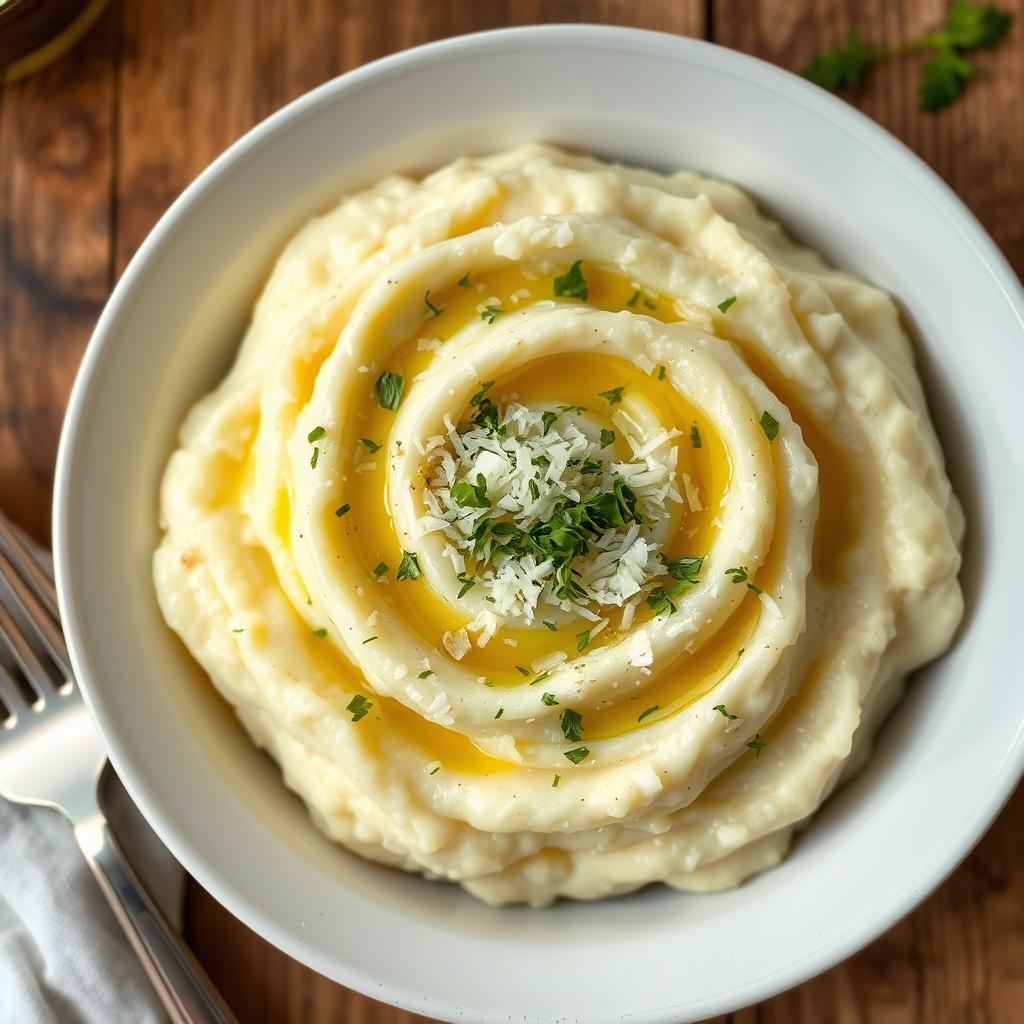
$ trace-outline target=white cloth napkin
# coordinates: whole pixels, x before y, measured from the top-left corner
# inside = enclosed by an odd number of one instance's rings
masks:
[[[17,805],[0,798],[0,1023],[11,1024],[146,1024],[166,1021],[166,1014],[79,851],[67,819],[50,809]]]
[[[53,809],[17,804],[0,797],[0,1024],[147,1024],[167,1021],[167,1015],[80,852],[69,821]],[[108,813],[110,828],[155,902],[175,927],[180,927],[185,873],[150,829],[118,782]],[[49,554],[21,535],[49,571]]]

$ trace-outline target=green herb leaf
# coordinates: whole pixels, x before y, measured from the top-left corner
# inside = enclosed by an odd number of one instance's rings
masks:
[[[318,461],[320,450],[319,446],[315,446],[313,450],[310,461],[310,465],[312,469],[316,468]]]
[[[764,741],[760,740],[759,734],[756,734],[754,738],[746,743],[746,746],[755,752],[755,756],[759,756],[760,752],[766,745]]]
[[[528,488],[530,496],[533,501],[539,500],[540,494],[539,486],[535,478],[531,478],[528,482]]]
[[[552,784],[552,788],[557,788],[559,784],[560,780],[560,775],[555,774]]]
[[[528,677],[531,673],[529,669],[522,666],[517,665],[515,667],[517,671],[521,673],[524,677]]]
[[[543,704],[547,706],[555,706],[559,704],[559,702],[553,694],[547,692],[543,694],[541,699]]]
[[[943,31],[947,35],[951,45],[965,49],[994,47],[1004,38],[1012,21],[1012,17],[997,10],[993,7],[970,3],[969,0],[953,0]]]
[[[641,295],[640,291],[637,289],[626,303],[626,307],[635,307]]]
[[[311,632],[316,637],[321,638],[325,638],[328,634],[327,628],[319,628]]]
[[[432,776],[439,772],[441,768],[441,765],[438,765],[428,774]]]
[[[403,550],[402,558],[397,573],[397,581],[412,580],[416,580],[421,576],[421,572],[416,553]]]
[[[494,385],[497,381],[492,380],[480,382],[480,389],[470,398],[470,405],[474,407],[479,406],[483,400],[485,395]]]
[[[564,756],[573,763],[578,765],[589,756],[590,752],[588,747],[581,747],[568,751],[564,751]]]
[[[480,314],[481,319],[488,324],[492,324],[497,317],[505,312],[507,312],[499,307],[493,306],[487,306]]]
[[[361,438],[360,442],[369,452],[374,453],[380,450],[383,445],[367,438]]]
[[[936,52],[934,57],[922,65],[919,92],[922,109],[933,112],[950,105],[962,95],[966,81],[976,73],[976,67],[972,62],[963,57],[952,47],[943,47]]]
[[[581,269],[582,260],[577,260],[571,267],[568,272],[554,279],[554,295],[559,296],[567,295],[585,301],[588,297],[588,286]]]
[[[646,598],[646,602],[653,611],[655,615],[666,614],[674,614],[677,610],[676,605],[674,604],[665,588],[661,586],[654,587]]]
[[[663,365],[659,365],[657,368],[657,379],[660,381],[664,381],[666,374],[666,367]]]
[[[335,510],[335,515],[340,518],[346,514],[350,511],[350,505],[346,503],[341,506]]]
[[[738,299],[735,295],[729,297],[717,304],[717,307],[721,313],[725,314]]]
[[[617,387],[607,391],[599,392],[599,397],[605,398],[610,406],[621,402],[624,389],[624,386]]]
[[[582,652],[589,644],[591,631],[588,629],[581,632],[576,635],[576,648],[577,652]]]
[[[692,448],[699,449],[702,447],[702,441],[700,433],[696,424],[691,425],[690,438]]]
[[[435,318],[441,314],[444,310],[444,308],[439,308],[430,301],[430,292],[428,289],[424,296],[424,301],[427,311],[427,316],[430,318]]]
[[[779,423],[766,409],[760,418],[759,423],[763,431],[770,442],[775,440],[779,432]]]
[[[373,570],[373,575],[378,579],[389,571],[389,566],[385,562],[381,561]]]
[[[428,678],[434,674],[433,670],[428,669],[418,674],[417,678],[422,680]]]
[[[545,411],[541,416],[543,427],[542,436],[546,436],[558,417],[558,413],[551,411]]]
[[[582,716],[577,712],[565,706],[560,713],[559,717],[559,721],[563,734],[567,740],[574,742],[578,742],[582,737],[583,728],[582,723]]]
[[[601,473],[604,469],[604,464],[599,460],[592,458],[587,458],[582,464],[580,468],[580,473],[584,475],[589,475]]]
[[[495,721],[496,720],[501,718],[503,714],[503,707],[499,707],[498,711],[497,712],[494,717]]]
[[[357,722],[367,715],[373,706],[372,702],[362,695],[356,694],[352,699],[345,709],[351,713],[353,722]]]
[[[363,640],[361,644],[365,645],[375,641],[380,638],[376,634]]]
[[[614,443],[616,438],[616,435],[614,431],[608,429],[602,428],[600,434],[600,447],[603,449]]]
[[[646,718],[660,709],[658,705],[656,705],[647,709],[638,716],[638,722],[642,722]]]
[[[532,680],[529,685],[535,685],[541,682],[546,680],[551,675],[550,671],[543,671]]]
[[[470,274],[468,271],[462,278],[458,280],[457,285],[466,288],[470,287]]]
[[[451,495],[453,500],[462,507],[479,508],[489,508],[491,503],[487,496],[486,478],[480,473],[475,484],[467,480],[456,481],[451,488]]]
[[[863,48],[859,32],[855,29],[850,29],[844,46],[834,50],[824,52],[814,59],[811,64],[804,68],[801,74],[816,84],[830,91],[843,87],[855,90],[860,86],[864,72],[877,56]]]
[[[311,443],[325,436],[326,432],[325,428],[322,426],[317,426],[311,430],[307,436],[307,440]]]
[[[747,566],[740,566],[726,569],[724,574],[731,576],[734,584],[742,583],[747,581],[749,577]]]
[[[735,720],[737,716],[728,712],[724,704],[720,704],[713,707],[713,710],[717,711],[725,718],[731,720]]]
[[[460,600],[470,590],[476,585],[476,580],[472,579],[465,572],[461,572],[457,575],[457,579],[462,585],[456,597]]]
[[[557,631],[558,627],[554,622],[547,620],[543,620],[543,625],[551,631]]]
[[[404,377],[386,370],[378,378],[375,386],[375,390],[378,402],[382,407],[393,411],[398,408],[404,387]]]

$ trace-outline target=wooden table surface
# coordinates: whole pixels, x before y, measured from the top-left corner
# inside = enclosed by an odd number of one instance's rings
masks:
[[[856,24],[873,45],[894,45],[941,23],[946,0],[475,0],[234,0],[116,0],[81,46],[48,70],[0,91],[0,505],[41,540],[48,540],[53,464],[63,409],[85,343],[114,282],[157,218],[188,183],[226,146],[281,105],[332,76],[390,52],[450,35],[511,24],[582,21],[626,24],[703,37],[797,70]],[[966,863],[917,911],[856,957],[797,989],[727,1018],[735,1024],[786,1022],[825,1024],[976,1024],[1024,1020],[1024,792],[1021,788]],[[854,102],[916,150],[963,197],[1024,277],[1024,0],[995,0],[1017,16],[1007,42],[980,57],[980,72],[961,102],[934,116],[916,109],[917,59],[894,60],[871,75],[868,87]],[[349,1024],[404,1024],[423,1019],[376,1003],[321,978],[267,945],[192,884],[188,904],[188,939],[243,1022],[345,1022]],[[1009,657],[1008,676],[1019,668],[1019,658]]]

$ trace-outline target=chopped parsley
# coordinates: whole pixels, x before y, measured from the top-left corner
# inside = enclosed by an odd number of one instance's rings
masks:
[[[591,458],[586,458],[580,467],[580,473],[584,475],[594,474],[603,472],[604,468],[603,463],[599,460]]]
[[[389,371],[385,371],[377,379],[375,389],[378,402],[382,407],[393,411],[398,408],[404,387],[404,376]]]
[[[353,722],[357,722],[367,715],[373,706],[372,702],[362,695],[356,694],[352,699],[345,709],[351,713]]]
[[[351,507],[347,502],[335,510],[335,515],[340,518],[349,512]]]
[[[423,680],[428,678],[434,674],[433,670],[427,669],[418,674],[417,678]]]
[[[553,285],[555,296],[567,296],[579,299],[583,301],[587,300],[589,292],[587,282],[581,270],[582,260],[577,260],[565,274],[555,277]]]
[[[577,652],[581,652],[590,644],[591,631],[588,629],[581,632],[576,635],[576,648]]]
[[[600,434],[600,447],[603,449],[614,443],[616,438],[615,432],[609,429],[602,428]]]
[[[499,707],[499,708],[494,717],[495,720],[500,719],[503,714],[503,707]]]
[[[552,784],[552,788],[557,788],[559,784],[560,780],[560,775],[556,774],[555,773]]]
[[[319,456],[320,450],[319,446],[315,446],[311,455],[310,464],[311,468],[315,469],[317,465]]]
[[[467,480],[456,481],[451,488],[452,499],[460,506],[471,508],[489,508],[491,503],[487,496],[487,486],[486,479],[483,474],[478,474],[475,484]]]
[[[557,419],[558,417],[558,413],[551,411],[547,411],[542,414],[543,431],[542,436],[546,436]]]
[[[506,311],[496,306],[489,306],[480,312],[480,316],[483,321],[489,324],[492,324],[498,316],[506,312]]]
[[[549,620],[543,620],[543,625],[551,631],[557,631],[558,627],[555,623]]]
[[[381,561],[373,570],[373,574],[377,579],[384,575],[389,571],[389,567],[385,562]]]
[[[746,743],[746,746],[755,752],[755,756],[759,756],[760,752],[766,745],[764,741],[760,740],[759,734],[756,734],[754,738]]]
[[[701,557],[684,557],[664,563],[666,571],[675,581],[670,586],[656,586],[646,598],[646,602],[656,615],[663,614],[673,614],[677,609],[672,599],[690,589],[699,582],[699,572],[705,559]]]
[[[495,385],[496,381],[491,380],[480,382],[480,389],[470,398],[470,405],[475,407],[480,405],[487,391]]]
[[[326,628],[322,627],[312,631],[312,634],[316,637],[320,638],[324,638],[327,636],[328,632]]]
[[[539,486],[536,479],[531,478],[528,482],[528,488],[530,496],[533,501],[539,500],[540,494]]]
[[[666,614],[671,615],[677,611],[676,605],[674,604],[665,588],[661,586],[654,587],[646,598],[646,603],[653,611],[655,615]]]
[[[568,760],[577,765],[587,758],[590,753],[589,748],[581,746],[572,750],[565,751],[564,755]]]
[[[541,696],[542,703],[548,706],[556,706],[560,703],[553,694],[546,692]]]
[[[657,379],[660,381],[664,380],[666,375],[666,367],[663,365],[659,365],[657,369],[658,371],[657,375]]]
[[[381,449],[383,445],[367,438],[360,438],[360,444],[362,445],[371,453],[375,453]]]
[[[726,314],[737,300],[737,297],[734,295],[729,297],[717,304],[717,307],[721,313]]]
[[[729,713],[724,704],[720,704],[713,707],[713,710],[718,712],[725,718],[729,720],[736,720],[737,716],[734,714]]]
[[[460,599],[476,585],[476,580],[472,579],[463,570],[456,577],[461,586],[456,598]]]
[[[531,681],[530,686],[535,685],[547,679],[551,675],[550,671],[544,671]]]
[[[600,397],[605,398],[610,406],[621,402],[622,398],[622,394],[624,390],[624,385],[598,393]]]
[[[466,288],[470,287],[470,274],[468,271],[462,278],[457,281],[457,286]]]
[[[363,645],[365,645],[375,641],[380,638],[376,635],[373,635],[364,639],[362,642]]]
[[[731,576],[734,584],[746,582],[749,578],[748,570],[746,566],[730,568],[725,570],[725,574]]]
[[[578,742],[582,737],[583,728],[582,723],[582,716],[577,712],[565,706],[562,710],[559,717],[559,721],[563,734],[567,740],[574,742]]]
[[[311,430],[307,436],[307,440],[311,443],[316,441],[325,436],[326,432],[325,428],[322,426],[317,426]]]
[[[439,772],[441,768],[441,765],[439,764],[428,774],[432,776]]]
[[[766,409],[760,418],[759,423],[764,433],[770,442],[775,440],[779,432],[779,423]]]
[[[525,677],[527,677],[531,674],[529,669],[522,666],[515,666],[516,670],[520,673]]]
[[[626,307],[635,307],[641,295],[640,291],[637,289],[626,303]]]
[[[427,316],[430,318],[437,318],[444,310],[444,308],[437,308],[430,300],[430,290],[428,289],[424,296],[424,301],[427,311]]]
[[[397,573],[397,581],[412,580],[416,580],[421,576],[421,572],[416,553],[403,550],[402,558]]]
[[[647,709],[638,716],[638,722],[642,722],[646,718],[660,709],[659,705],[655,705]]]
[[[234,633],[240,633],[244,632],[244,628],[233,628],[230,630]]]
[[[691,425],[690,438],[692,448],[699,449],[702,447],[702,439],[698,428],[696,424]]]

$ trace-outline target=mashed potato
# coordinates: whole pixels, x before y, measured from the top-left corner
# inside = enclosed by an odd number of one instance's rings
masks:
[[[957,576],[963,523],[892,299],[797,246],[737,188],[686,173],[663,176],[534,146],[482,159],[460,160],[421,181],[392,177],[305,226],[283,252],[263,292],[231,374],[190,412],[163,482],[155,583],[163,614],[329,836],[371,860],[454,881],[490,903],[605,897],[658,881],[689,891],[728,888],[781,860],[794,833],[862,757],[909,671],[946,650],[963,610]]]

